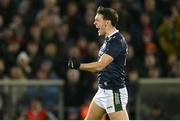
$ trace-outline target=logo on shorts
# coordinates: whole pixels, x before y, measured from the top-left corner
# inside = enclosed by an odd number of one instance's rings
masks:
[[[113,108],[111,107],[113,106],[109,106],[109,107],[106,108],[108,109]]]

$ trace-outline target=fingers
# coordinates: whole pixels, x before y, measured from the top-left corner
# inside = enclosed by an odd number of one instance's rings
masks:
[[[74,58],[76,57],[71,57],[68,62],[68,67],[72,69],[79,69],[80,65],[80,61],[79,63],[78,59]]]
[[[68,63],[68,67],[72,69],[74,68],[74,65],[72,59],[69,59]]]

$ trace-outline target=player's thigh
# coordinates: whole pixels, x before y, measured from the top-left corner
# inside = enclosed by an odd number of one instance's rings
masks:
[[[105,110],[97,105],[93,100],[91,103],[87,114],[85,120],[100,120],[105,112]]]
[[[129,119],[128,116],[126,109],[126,106],[128,101],[128,97],[127,90],[126,88],[121,88],[123,89],[116,89],[111,91],[107,90],[106,93],[107,91],[107,95],[110,95],[107,98],[107,103],[106,110],[110,118],[110,119],[115,120],[127,120]]]
[[[108,114],[111,120],[129,120],[128,114],[126,110],[121,110],[121,111],[110,113]]]

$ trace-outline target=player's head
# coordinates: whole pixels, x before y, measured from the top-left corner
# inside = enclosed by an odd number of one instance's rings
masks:
[[[111,27],[115,27],[117,23],[118,19],[118,15],[116,11],[110,8],[105,8],[100,6],[99,8],[98,6],[96,17],[95,15],[95,19],[94,23],[96,27],[98,30],[98,35],[101,36],[105,35],[108,28]]]

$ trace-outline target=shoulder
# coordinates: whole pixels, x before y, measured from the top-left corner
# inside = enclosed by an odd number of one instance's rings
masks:
[[[117,33],[111,36],[109,40],[110,43],[119,44],[117,45],[122,44],[126,44],[126,42],[124,36],[119,32],[117,32]]]

